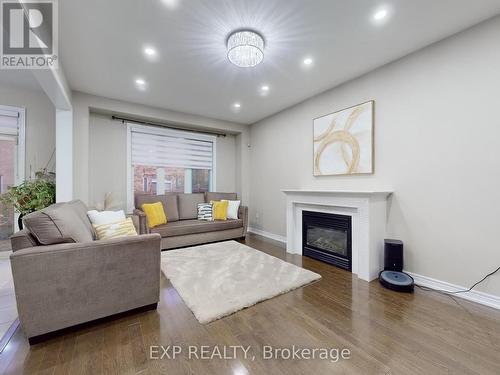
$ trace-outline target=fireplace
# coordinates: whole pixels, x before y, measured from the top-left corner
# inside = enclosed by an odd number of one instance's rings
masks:
[[[387,201],[392,193],[391,191],[349,191],[294,189],[286,189],[282,192],[286,195],[287,236],[286,235],[287,253],[303,255],[304,250],[303,239],[303,226],[302,215],[303,211],[310,211],[345,215],[351,217],[351,272],[361,279],[367,281],[378,279],[379,273],[383,268],[384,238],[386,237]]]
[[[352,255],[351,216],[319,212],[306,211],[302,211],[302,239],[303,255],[305,255],[350,271],[352,270]]]

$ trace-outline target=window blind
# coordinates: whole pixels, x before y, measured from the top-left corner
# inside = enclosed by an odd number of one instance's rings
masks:
[[[160,167],[170,167],[192,169],[205,169],[212,170],[213,166],[213,142],[209,141],[190,138],[188,133],[184,136],[176,136],[154,134],[137,131],[131,131],[131,156],[133,165],[142,165]]]
[[[12,111],[0,109],[0,135],[9,135],[18,136],[18,125],[19,113],[16,111]]]

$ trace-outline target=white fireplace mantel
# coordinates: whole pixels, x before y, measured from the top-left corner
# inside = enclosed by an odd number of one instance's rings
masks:
[[[386,234],[386,224],[387,200],[393,191],[316,190],[298,189],[285,189],[281,191],[287,196],[287,253],[302,254],[302,210],[341,214],[351,216],[352,226],[352,272],[362,279],[368,281],[375,279],[383,266],[383,241]]]

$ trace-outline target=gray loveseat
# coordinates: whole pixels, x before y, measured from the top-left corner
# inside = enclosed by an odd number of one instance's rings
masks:
[[[139,217],[139,223],[140,233],[156,233],[161,235],[161,249],[169,249],[206,243],[246,237],[248,222],[248,207],[240,205],[237,219],[229,219],[225,221],[206,221],[197,219],[197,204],[224,199],[237,200],[237,193],[223,193],[209,192],[207,193],[167,193],[163,195],[152,195],[140,194],[135,196],[135,207],[134,214]],[[141,208],[142,204],[161,202],[167,218],[167,224],[149,229],[147,219]]]
[[[23,330],[31,343],[37,342],[43,336],[54,331],[131,310],[155,308],[159,298],[160,268],[160,234],[151,234],[96,241],[93,229],[86,214],[87,208],[80,200],[66,203],[59,203],[24,217],[25,229],[15,234],[11,239],[13,251],[11,261],[19,318]]]

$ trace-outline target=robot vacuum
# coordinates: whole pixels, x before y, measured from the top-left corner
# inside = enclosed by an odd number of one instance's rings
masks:
[[[414,281],[412,277],[403,272],[387,270],[385,270],[379,273],[379,281],[385,288],[399,292],[413,293],[414,289]]]
[[[412,277],[402,271],[403,269],[403,241],[392,239],[384,239],[384,270],[379,273],[379,281],[384,287],[394,291],[410,293],[414,292],[414,281]]]

